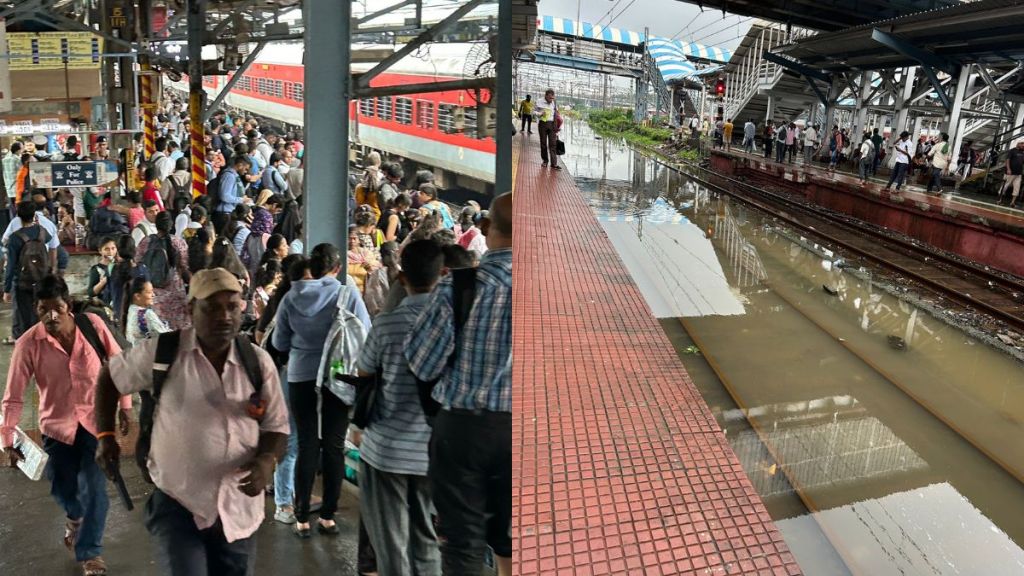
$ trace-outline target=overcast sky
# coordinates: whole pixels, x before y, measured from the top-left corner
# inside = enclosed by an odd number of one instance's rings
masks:
[[[538,0],[538,14],[577,20],[578,9],[581,21],[641,32],[646,25],[654,35],[717,46],[731,50],[737,46],[753,20],[729,14],[723,19],[722,11],[707,9],[702,12],[698,6],[678,0]]]

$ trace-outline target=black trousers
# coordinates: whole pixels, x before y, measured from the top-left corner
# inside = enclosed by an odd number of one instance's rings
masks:
[[[557,152],[557,134],[554,121],[538,122],[538,129],[541,148],[541,157],[543,162],[549,162],[552,167],[558,165],[556,150]]]
[[[144,525],[156,541],[158,557],[164,573],[171,576],[250,576],[254,574],[256,539],[251,537],[227,543],[220,520],[206,530],[197,529],[192,512],[157,488],[147,502],[144,515]]]
[[[34,304],[34,290],[31,289],[27,290],[15,288],[12,294],[13,311],[12,328],[12,338],[16,340],[25,332],[38,322]]]
[[[521,114],[521,132],[526,132],[528,128],[531,134],[532,132],[532,121],[533,119],[531,114]]]
[[[430,446],[430,485],[438,517],[438,537],[441,542],[443,575],[481,574],[487,545],[500,557],[512,557],[511,530],[511,414],[480,411],[441,410],[435,421]]]
[[[211,220],[216,234],[220,235],[224,227],[227,223],[230,217],[229,213],[214,211],[211,215]]]
[[[295,515],[298,522],[304,523],[308,521],[311,495],[321,454],[323,459],[323,502],[318,516],[325,520],[332,520],[337,510],[344,474],[344,443],[349,421],[349,406],[326,389],[319,393],[313,381],[289,382],[289,396],[297,430],[298,452],[295,470]],[[322,420],[318,429],[317,397],[322,397]]]

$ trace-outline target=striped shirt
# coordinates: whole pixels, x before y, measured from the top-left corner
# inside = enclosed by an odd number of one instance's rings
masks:
[[[431,429],[426,420],[418,395],[416,381],[404,357],[403,346],[405,338],[430,299],[430,294],[408,295],[394,311],[378,315],[360,353],[357,367],[361,372],[375,373],[382,368],[383,381],[376,400],[374,419],[365,431],[360,447],[360,458],[378,470],[390,473],[426,476],[429,464],[428,447]]]
[[[460,348],[456,350],[454,335],[451,278],[444,279],[434,291],[430,300],[405,342],[404,350],[412,371],[420,380],[429,381],[441,378],[432,395],[446,409],[482,410],[511,413],[511,369],[512,295],[512,252],[510,248],[487,252],[482,259],[476,275],[476,294],[474,304],[462,330]],[[455,356],[452,370],[448,370],[448,359],[454,352]]]

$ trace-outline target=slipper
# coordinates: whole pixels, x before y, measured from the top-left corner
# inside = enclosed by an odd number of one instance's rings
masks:
[[[76,520],[68,519],[65,526],[65,533],[63,538],[63,542],[65,546],[71,553],[75,553],[75,547],[78,537],[78,533],[82,524],[82,519]]]
[[[99,556],[86,560],[82,564],[84,576],[105,576],[107,573],[107,567],[104,560]]]
[[[329,526],[324,525],[323,523],[318,521],[317,524],[317,529],[320,534],[329,535],[336,535],[340,534],[340,529],[337,523]]]
[[[7,337],[2,340],[2,345],[12,346],[16,344],[16,340],[13,339],[9,337]]]

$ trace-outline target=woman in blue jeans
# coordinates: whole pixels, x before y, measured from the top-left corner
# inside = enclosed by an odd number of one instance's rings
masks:
[[[287,356],[274,349],[268,338],[268,333],[274,330],[276,311],[281,301],[291,288],[292,283],[309,277],[309,264],[304,256],[296,254],[288,256],[281,261],[285,275],[261,316],[256,331],[257,341],[270,353],[279,369],[282,392],[287,404],[289,400],[289,385],[287,377]],[[286,524],[295,524],[294,503],[294,472],[298,451],[298,439],[294,415],[289,403],[289,422],[291,429],[285,454],[278,463],[274,475],[274,496],[276,508],[274,517],[276,521]]]

